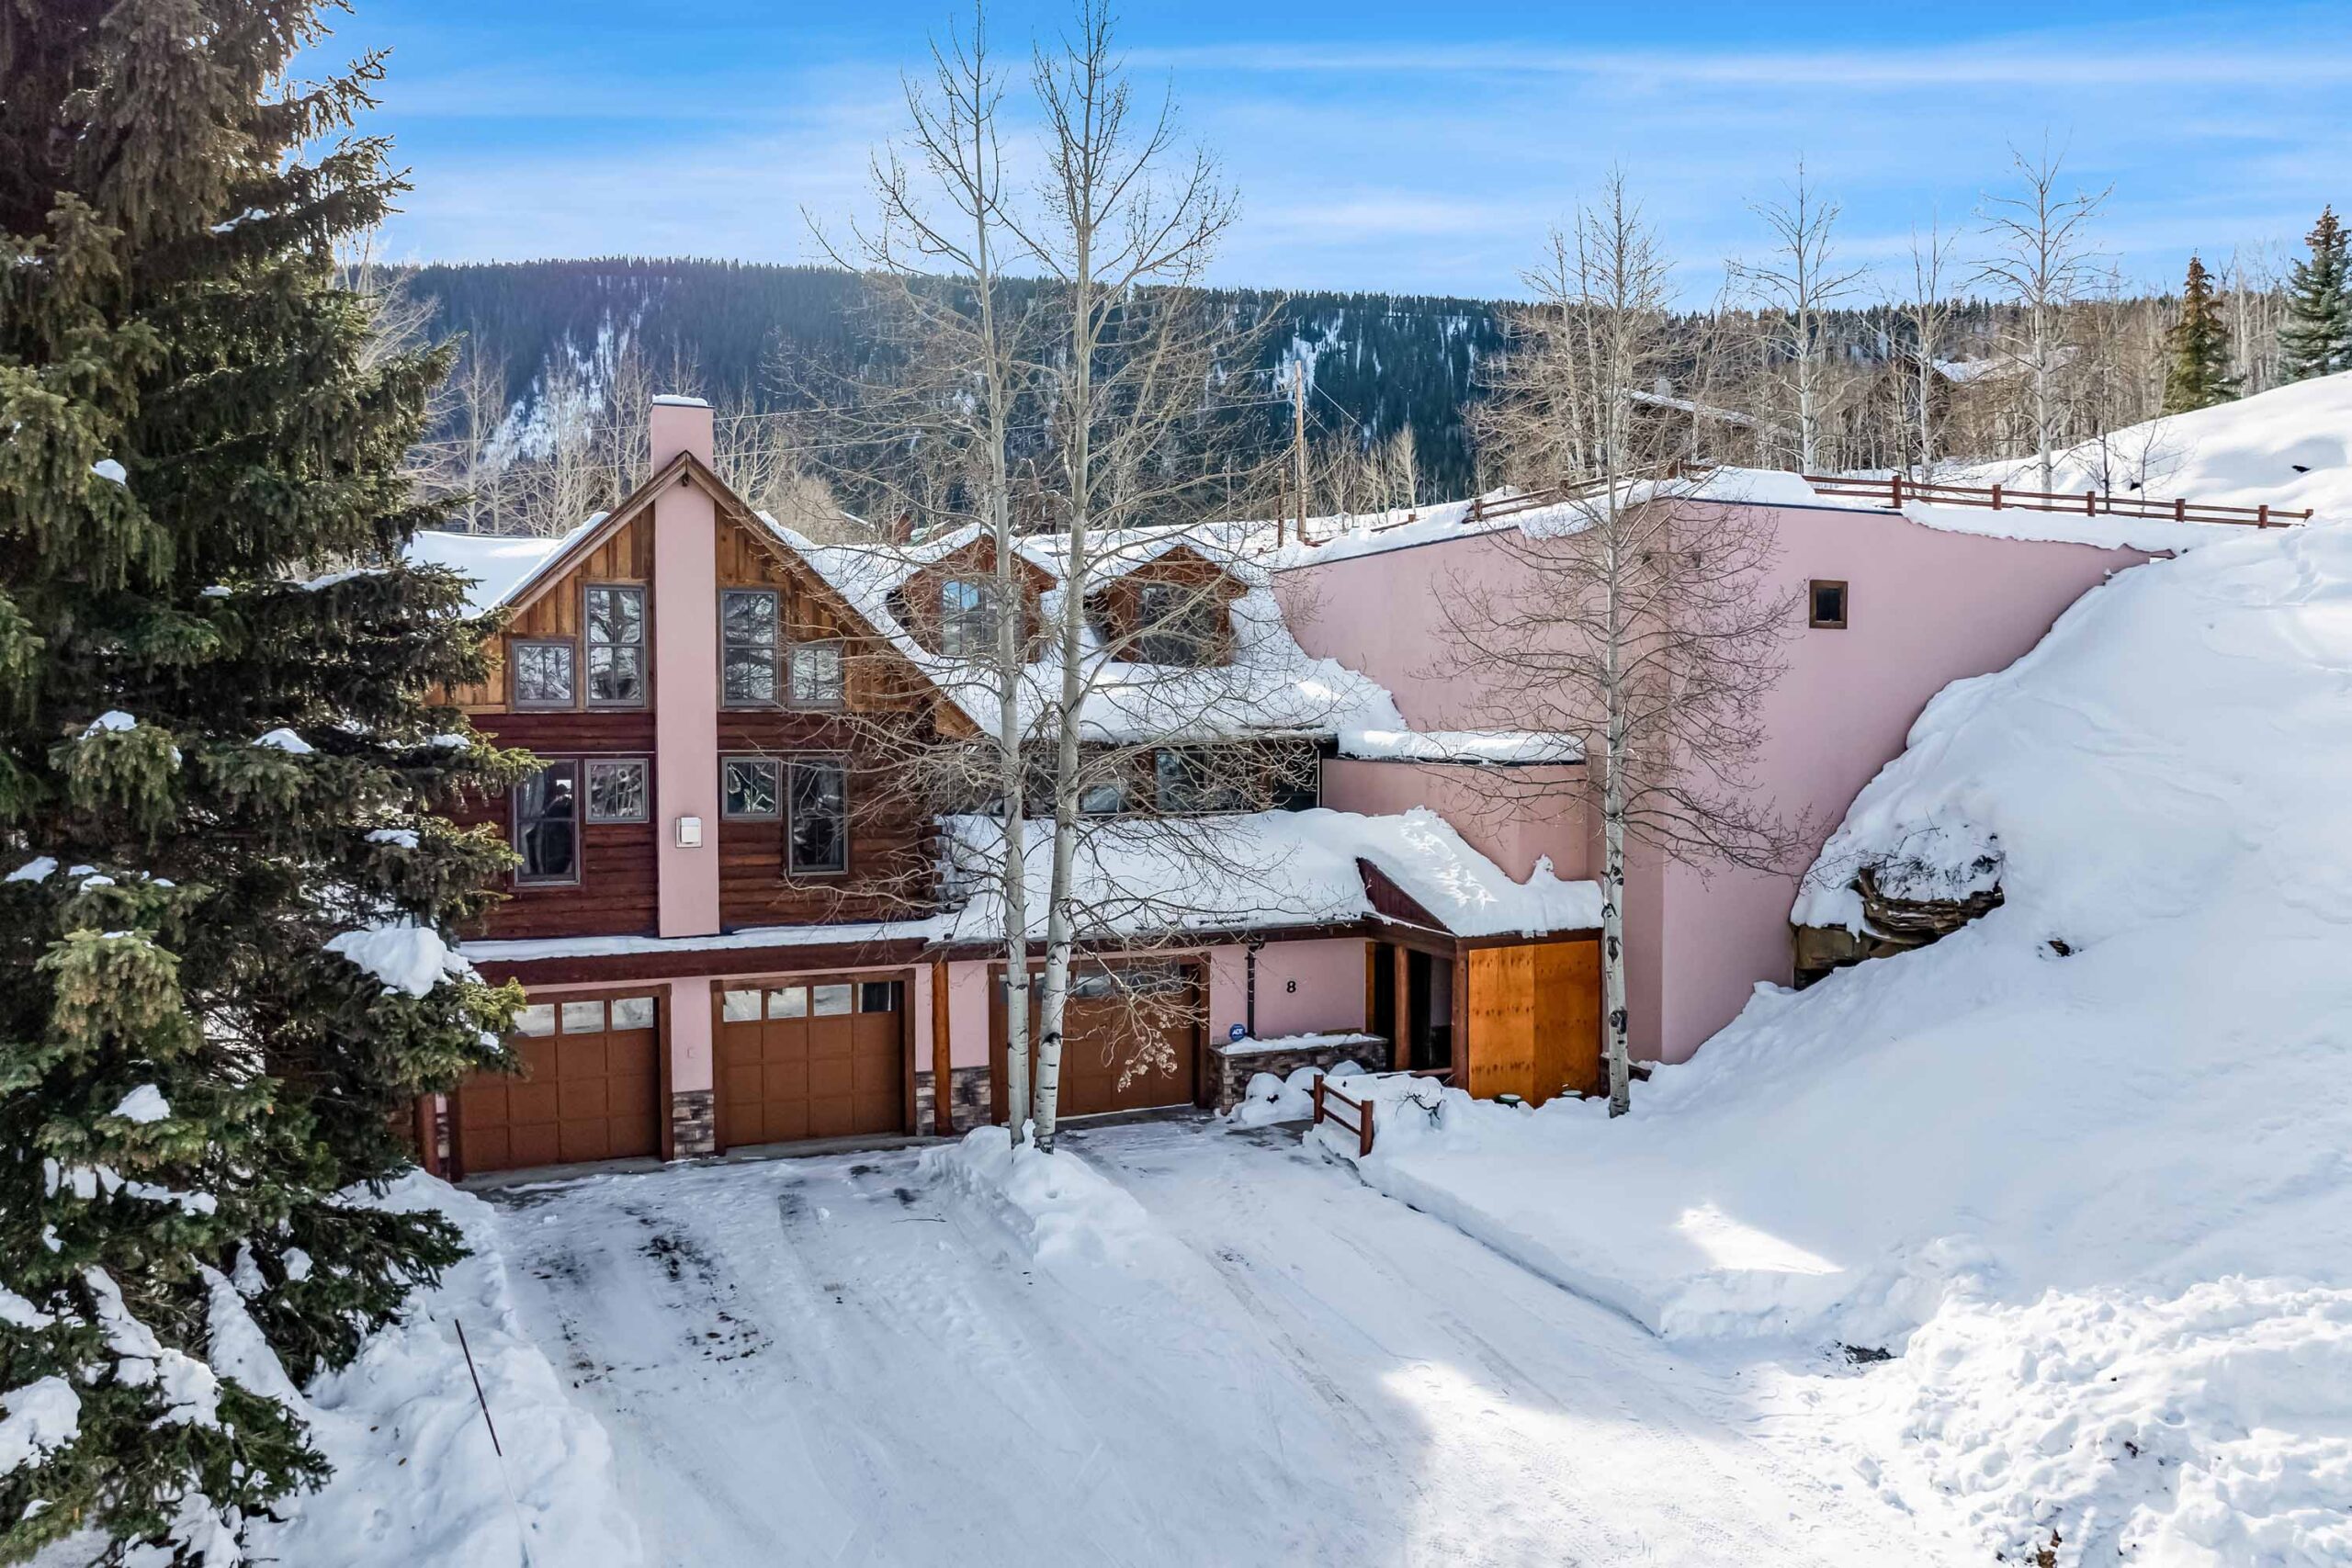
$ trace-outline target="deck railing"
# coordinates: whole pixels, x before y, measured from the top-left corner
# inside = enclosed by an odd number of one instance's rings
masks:
[[[1920,481],[1897,473],[1883,479],[1804,475],[1804,481],[1820,494],[1879,500],[1898,510],[1907,502],[1956,506],[2115,516],[2132,519],[2269,527],[2309,522],[2312,511],[2289,511],[2264,505],[2245,507],[2113,494],[2100,491],[2058,492],[2019,490],[1997,484],[1983,487]]]
[[[1368,1156],[1374,1146],[1375,1133],[1375,1101],[1368,1095],[1360,1100],[1332,1086],[1327,1073],[1318,1073],[1313,1085],[1314,1123],[1318,1125],[1329,1119],[1343,1131],[1356,1134],[1360,1157]],[[1367,1075],[1376,1078],[1412,1077],[1451,1081],[1453,1068],[1440,1067]]]

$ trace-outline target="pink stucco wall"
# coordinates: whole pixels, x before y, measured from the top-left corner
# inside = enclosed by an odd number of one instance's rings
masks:
[[[1909,727],[1928,699],[1953,680],[2002,668],[2030,649],[2064,609],[2109,573],[2144,559],[2138,553],[2058,543],[2028,543],[1926,527],[1890,514],[1827,508],[1770,508],[1780,550],[1770,574],[1777,588],[1801,591],[1812,578],[1840,579],[1850,584],[1848,629],[1810,629],[1797,609],[1785,674],[1765,706],[1769,738],[1756,782],[1787,818],[1805,819],[1811,829],[1800,870],[1866,781],[1902,749]],[[1628,963],[1635,1051],[1680,1061],[1738,1011],[1757,982],[1792,979],[1788,915],[1797,878],[1655,864],[1637,856],[1629,866]],[[1310,608],[1297,628],[1303,644],[1387,683],[1408,719],[1419,728],[1464,727],[1509,719],[1443,663],[1450,637],[1444,598],[1458,581],[1490,581],[1521,567],[1493,540],[1474,536],[1297,569],[1277,575],[1277,592]],[[1555,833],[1577,832],[1566,807]]]
[[[652,679],[656,728],[655,785],[659,886],[658,930],[662,936],[703,935],[719,931],[718,705],[718,696],[715,509],[709,495],[690,484],[671,485],[653,503],[654,575],[651,596]],[[707,463],[713,457],[712,414],[707,405],[658,404],[651,412],[652,460],[656,468],[688,450]],[[680,847],[676,822],[689,817],[701,819],[703,841],[696,847]]]

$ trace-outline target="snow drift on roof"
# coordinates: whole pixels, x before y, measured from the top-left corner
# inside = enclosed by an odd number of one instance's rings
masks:
[[[1320,809],[1179,818],[1101,818],[1083,823],[1075,880],[1089,939],[1350,923],[1376,917],[1356,861],[1370,862],[1454,934],[1464,936],[1533,935],[1596,928],[1601,912],[1598,884],[1563,881],[1543,862],[1525,883],[1516,882],[1432,811],[1371,817]],[[991,871],[1002,859],[1001,829],[991,818],[950,818],[951,863],[966,871]],[[956,924],[959,940],[985,940],[1001,926],[1001,900],[984,878],[967,879],[970,899]],[[1025,845],[1032,910],[1043,910],[1050,852],[1050,833],[1034,827]]]
[[[1577,738],[1560,732],[1508,730],[1449,730],[1419,731],[1350,728],[1340,731],[1337,743],[1340,755],[1351,759],[1446,763],[1511,764],[1574,763],[1583,760],[1582,745]]]
[[[405,558],[413,564],[446,567],[471,579],[473,585],[467,597],[467,611],[477,615],[504,604],[549,561],[603,522],[606,514],[599,512],[562,536],[526,537],[421,530],[409,546]]]

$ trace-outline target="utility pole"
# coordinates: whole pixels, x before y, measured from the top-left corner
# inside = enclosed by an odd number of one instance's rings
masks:
[[[1306,543],[1305,534],[1307,511],[1307,467],[1305,427],[1304,375],[1303,361],[1294,361],[1295,475],[1297,496],[1297,537],[1302,546]],[[1280,529],[1278,525],[1278,545],[1280,541]]]

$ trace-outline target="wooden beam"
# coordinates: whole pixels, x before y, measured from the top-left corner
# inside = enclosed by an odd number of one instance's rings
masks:
[[[953,1136],[951,1043],[949,1009],[949,964],[943,959],[932,964],[931,1004],[933,1075],[934,1079],[933,1132],[940,1136]]]

